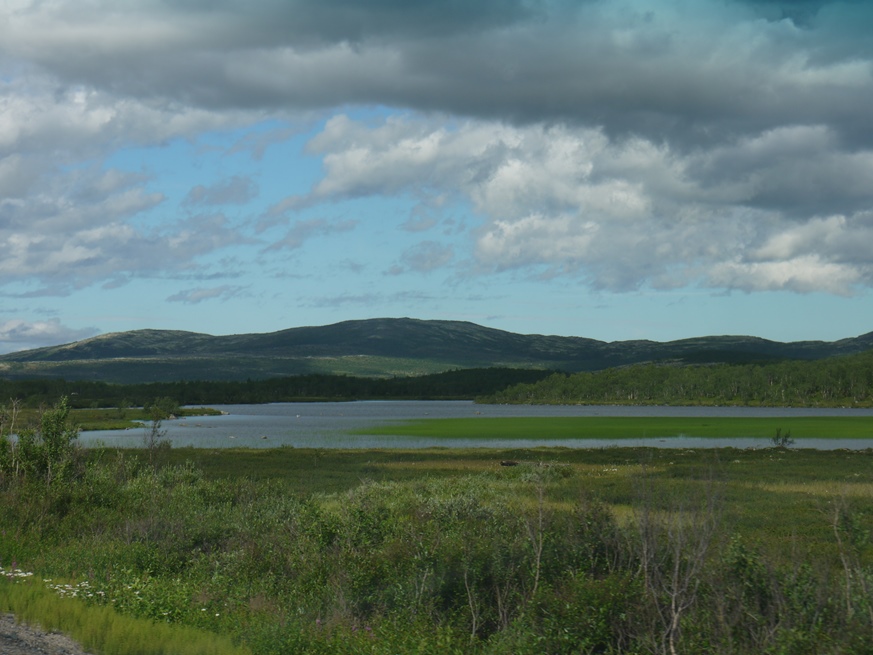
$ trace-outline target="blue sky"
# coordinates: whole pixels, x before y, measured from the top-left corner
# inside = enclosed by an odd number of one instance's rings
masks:
[[[659,2],[582,0],[259,0],[127,0],[4,0],[0,13],[0,352],[63,343],[107,332],[158,327],[228,335],[389,316],[470,321],[515,332],[575,335],[610,341],[647,338],[661,341],[713,334],[747,334],[778,340],[834,340],[873,331],[873,40],[873,2],[810,0],[663,0]]]

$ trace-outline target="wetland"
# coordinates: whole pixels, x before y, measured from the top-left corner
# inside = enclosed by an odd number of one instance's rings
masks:
[[[485,405],[466,401],[358,401],[329,403],[277,403],[258,405],[213,405],[214,416],[192,416],[163,422],[161,427],[174,447],[327,448],[423,448],[441,446],[506,448],[544,446],[591,448],[617,446],[756,448],[768,446],[776,431],[790,432],[798,447],[832,449],[873,447],[873,409],[626,406]],[[79,437],[84,446],[101,444],[113,447],[136,447],[142,444],[144,428],[121,430],[84,431]]]

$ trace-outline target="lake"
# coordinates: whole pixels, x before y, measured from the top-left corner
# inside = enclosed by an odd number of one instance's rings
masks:
[[[162,427],[174,447],[220,448],[225,447],[269,448],[281,447],[362,449],[421,448],[441,446],[507,448],[560,447],[576,448],[629,447],[641,446],[675,448],[721,447],[758,448],[770,446],[769,440],[746,438],[721,439],[686,437],[659,439],[579,439],[533,440],[515,439],[499,440],[453,439],[449,442],[434,438],[405,437],[349,434],[353,431],[411,419],[484,417],[564,417],[568,416],[717,417],[873,416],[873,409],[821,409],[799,408],[589,406],[478,405],[470,401],[357,401],[333,403],[282,403],[259,405],[210,405],[227,413],[221,416],[189,418],[165,421]],[[81,432],[79,442],[86,446],[141,447],[146,428],[140,429]],[[795,447],[825,449],[864,449],[873,447],[873,439],[796,439]]]

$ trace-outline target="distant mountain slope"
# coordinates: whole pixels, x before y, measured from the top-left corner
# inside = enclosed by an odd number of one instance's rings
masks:
[[[386,318],[343,322],[319,327],[298,327],[271,333],[216,336],[191,332],[148,329],[102,335],[74,343],[0,355],[0,375],[7,377],[58,377],[126,382],[189,379],[246,379],[310,373],[338,373],[379,376],[431,373],[450,369],[496,366],[532,367],[576,371],[594,370],[648,361],[673,360],[690,363],[767,361],[777,359],[815,359],[873,349],[873,333],[834,342],[811,341],[783,343],[745,336],[714,336],[668,342],[640,341],[606,342],[578,337],[522,335],[465,322]]]

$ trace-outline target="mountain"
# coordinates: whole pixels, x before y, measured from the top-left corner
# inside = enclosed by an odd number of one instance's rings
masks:
[[[500,366],[553,369],[569,371],[595,370],[649,361],[674,361],[679,363],[762,362],[783,359],[816,359],[873,350],[873,333],[834,342],[810,341],[785,343],[744,336],[714,336],[665,342],[643,340],[608,342],[578,337],[515,334],[466,322],[384,318],[343,322],[326,326],[293,328],[271,333],[216,336],[192,332],[149,329],[107,334],[68,344],[0,355],[0,375],[7,378],[56,377],[124,382],[169,381],[183,379],[240,380],[313,373],[327,373],[369,376],[415,375],[455,369]]]

